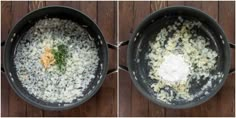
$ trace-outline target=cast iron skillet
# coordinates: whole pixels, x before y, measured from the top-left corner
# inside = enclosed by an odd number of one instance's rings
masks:
[[[83,103],[89,99],[98,91],[102,84],[104,80],[107,73],[108,67],[108,48],[103,36],[99,28],[89,17],[82,13],[74,9],[66,7],[58,6],[52,6],[46,7],[31,12],[21,19],[15,26],[11,31],[7,40],[5,43],[4,56],[4,70],[7,76],[8,81],[11,86],[18,96],[19,96],[27,102],[39,108],[47,110],[63,110],[71,108],[78,106]],[[74,100],[71,104],[65,103],[51,103],[38,99],[34,96],[29,94],[25,88],[22,85],[17,76],[14,64],[14,52],[19,41],[29,29],[31,27],[35,24],[38,20],[46,18],[51,18],[53,17],[70,20],[84,26],[87,25],[86,29],[95,40],[95,43],[98,48],[98,54],[100,59],[99,61],[99,65],[96,71],[95,78],[90,83],[88,87],[84,92],[85,96],[79,100]]]
[[[136,88],[146,97],[153,102],[164,107],[171,108],[186,108],[193,107],[202,103],[208,100],[218,92],[223,85],[226,78],[229,72],[230,66],[230,48],[226,38],[225,34],[222,29],[215,20],[206,14],[199,10],[191,7],[179,6],[173,6],[175,7],[170,7],[159,10],[156,12],[145,18],[137,28],[133,34],[131,39],[129,40],[127,60],[129,73],[132,79],[132,81]],[[148,61],[145,57],[148,52],[149,48],[148,42],[153,41],[157,33],[164,27],[166,27],[171,24],[176,20],[178,16],[180,16],[185,19],[192,20],[196,20],[201,21],[202,25],[198,31],[198,33],[209,38],[210,40],[210,48],[216,50],[218,54],[217,64],[217,68],[211,73],[223,72],[224,76],[221,78],[217,78],[217,80],[222,79],[220,83],[218,81],[212,82],[215,87],[208,90],[211,93],[207,95],[201,95],[191,101],[173,101],[172,104],[168,104],[160,100],[155,97],[155,93],[151,87],[151,85],[154,81],[148,75],[150,68],[147,63]],[[197,87],[196,84],[192,83],[193,88],[190,90],[192,94],[199,91],[206,82],[202,81]]]

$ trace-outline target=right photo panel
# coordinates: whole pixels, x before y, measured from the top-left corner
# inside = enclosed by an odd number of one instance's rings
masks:
[[[235,2],[213,1],[119,1],[117,6],[118,8],[118,34],[120,46],[119,49],[119,97],[118,116],[123,117],[159,117],[206,116],[216,117],[218,116],[231,117],[235,115],[235,23]]]

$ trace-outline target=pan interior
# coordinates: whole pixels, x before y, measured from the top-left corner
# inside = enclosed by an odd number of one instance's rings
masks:
[[[208,22],[200,19],[196,19],[196,17],[192,17],[189,13],[184,15],[181,11],[180,13],[165,15],[166,16],[153,17],[153,15],[140,26],[135,33],[136,34],[134,38],[131,42],[130,49],[130,54],[131,54],[129,59],[130,63],[130,69],[133,77],[133,81],[135,84],[143,94],[153,100],[154,102],[169,106],[162,101],[156,98],[156,93],[151,87],[152,84],[157,82],[156,80],[152,80],[148,75],[150,68],[148,64],[148,60],[146,57],[149,52],[150,52],[150,48],[149,43],[154,41],[157,33],[163,28],[165,28],[169,25],[174,23],[178,18],[180,16],[187,20],[194,21],[192,20],[199,21],[203,24],[201,27],[197,29],[197,34],[205,37],[211,39],[209,40],[210,44],[209,47],[217,52],[218,56],[216,64],[217,66],[215,70],[210,73],[215,75],[217,72],[221,72],[225,73],[228,67],[226,66],[228,59],[227,49],[224,45],[224,41],[220,35],[222,34],[219,29],[215,28],[214,23]],[[222,78],[217,78],[216,81],[212,81],[212,87],[207,90],[210,94],[207,95],[203,94],[199,95],[191,101],[187,101],[179,99],[180,100],[171,100],[171,104],[175,106],[184,106],[186,107],[191,104],[196,104],[200,101],[203,101],[209,98],[214,93],[216,93],[222,85],[224,80],[222,76]],[[193,81],[191,83],[190,94],[195,94],[201,91],[201,88],[206,84],[208,79],[204,81],[200,81],[200,85]],[[153,20],[150,20],[152,16]]]
[[[100,31],[94,23],[86,16],[74,10],[62,7],[50,7],[42,9],[41,9],[34,12],[28,15],[21,20],[14,28],[9,36],[9,37],[13,37],[14,40],[12,42],[8,41],[7,44],[6,48],[6,52],[10,52],[11,53],[7,53],[5,58],[8,59],[6,63],[6,67],[9,72],[14,80],[15,81],[10,81],[18,94],[20,96],[24,98],[29,102],[38,107],[49,110],[59,110],[61,109],[73,107],[73,106],[81,104],[91,98],[99,88],[103,82],[105,78],[108,62],[106,42],[103,38],[103,36]],[[24,36],[29,29],[30,28],[38,21],[41,19],[45,19],[46,18],[58,18],[68,20],[70,20],[80,25],[83,25],[84,27],[95,40],[94,39],[95,44],[98,49],[99,64],[95,73],[95,78],[90,82],[88,86],[84,91],[84,97],[80,98],[81,99],[76,99],[71,103],[51,103],[38,99],[33,95],[29,94],[25,88],[22,85],[20,81],[17,76],[15,67],[14,66],[14,53],[18,43]],[[12,36],[15,35],[14,37]]]

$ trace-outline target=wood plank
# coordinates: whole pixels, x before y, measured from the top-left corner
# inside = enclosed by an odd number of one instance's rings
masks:
[[[41,8],[45,6],[45,2],[43,1],[29,1],[29,11],[31,11]]]
[[[153,116],[151,117],[156,116],[161,117],[165,116],[165,108],[162,107],[157,105],[154,103],[150,101],[149,102],[149,107],[148,105],[149,109],[149,116]],[[163,1],[152,1],[151,4],[150,9],[151,7],[151,12],[154,12],[160,9],[167,7],[167,2]]]
[[[11,25],[12,14],[11,10],[12,6],[12,2],[7,1],[3,1],[1,5],[1,13],[3,17],[2,16],[1,24],[1,30],[2,28],[1,32],[2,36],[1,34],[1,41],[6,40],[7,40],[8,36],[9,31],[10,33]]]
[[[151,5],[150,9],[151,7],[151,12],[154,12],[162,8],[168,7],[167,6],[167,2],[163,1],[153,1],[152,0]]]
[[[87,15],[96,23],[97,23],[97,2],[95,1],[80,1],[79,4],[80,4],[79,7],[80,10]],[[74,2],[73,3],[74,5]]]
[[[46,1],[46,6],[48,6],[61,5],[71,7],[72,5],[72,1]],[[76,4],[75,3],[75,5],[76,5]]]
[[[130,39],[134,29],[133,30],[134,24],[134,13],[133,15],[134,11],[134,2],[122,1],[120,1],[119,4],[119,40],[120,42],[125,41]],[[126,59],[127,53],[127,46],[122,46],[124,47],[120,47],[119,56],[120,54],[119,63],[121,65],[127,65]],[[122,88],[121,86],[120,88]],[[122,97],[121,95],[120,97]],[[121,105],[120,107],[122,107]]]
[[[40,109],[33,106],[29,104],[27,104],[27,117],[42,117],[43,115],[43,110]]]
[[[202,2],[200,1],[186,1],[184,2],[186,6],[190,6],[198,9],[201,9],[202,5]]]
[[[151,2],[147,1],[136,1],[138,2],[134,2],[134,9],[133,7],[134,11],[133,10],[134,18],[133,16],[134,27],[132,28],[136,29],[136,28],[144,19],[146,17],[149,15],[150,15],[150,8]]]
[[[129,40],[132,34],[134,29],[133,28],[134,24],[133,19],[134,13],[133,15],[134,8],[133,10],[134,2],[128,1],[130,2],[126,1],[120,1],[119,4],[119,35],[120,33],[119,39],[120,37],[119,41],[121,41],[119,42]]]
[[[218,21],[218,1],[205,1],[203,2],[202,3],[202,7],[201,5],[203,12],[204,12],[212,17],[217,21]]]
[[[235,26],[234,28],[235,22],[235,4],[232,0],[232,2],[219,2],[219,23],[223,29],[226,34],[228,41],[235,44]],[[223,106],[224,110],[225,111],[219,112],[218,111],[219,116],[234,116],[235,112],[235,108],[234,104],[235,104],[234,98],[235,94],[235,74],[232,74],[231,76],[230,74],[220,93],[219,94],[219,102],[221,109]],[[232,51],[231,52],[231,68],[235,68],[235,50],[234,50]]]
[[[217,108],[218,106],[217,112],[214,112],[218,115],[216,116],[223,117],[231,117],[235,116],[235,97],[234,99],[235,95],[235,74],[230,74],[224,85],[217,95],[218,102],[217,104]],[[221,112],[218,112],[219,111]]]
[[[128,72],[121,70],[119,70],[119,116],[122,117],[131,117],[132,115],[132,83]],[[133,32],[134,22],[134,13],[133,15],[134,7],[134,2],[122,1],[120,1],[119,4],[119,42],[129,40]],[[127,46],[122,46],[124,47],[120,47],[119,55],[119,61],[120,65],[122,65],[126,66],[127,64],[126,60],[127,50]]]
[[[132,83],[128,72],[121,70],[119,72],[119,86],[120,84],[119,91],[119,116],[122,117],[131,117],[131,109],[132,93]]]
[[[9,91],[10,87],[6,77],[5,73],[1,72],[1,112],[0,116],[5,117],[7,117],[9,114]]]
[[[33,116],[38,117],[42,117],[43,115],[43,110],[40,109],[33,106],[29,104],[27,104],[27,116],[29,116],[33,117],[31,116],[35,117]],[[39,1],[29,1],[29,11],[31,11],[41,8],[45,6],[45,2]]]
[[[222,27],[224,31],[225,32],[229,42],[236,44],[235,43],[235,33],[234,35],[235,31],[234,27],[235,23],[234,21],[235,15],[235,8],[234,10],[235,3],[233,2],[219,2],[219,23]],[[232,50],[231,55],[231,68],[235,68],[235,52],[234,54]]]
[[[11,12],[12,2],[6,1],[2,1],[1,8],[1,13],[3,17],[2,16],[1,25],[1,41],[7,40],[8,36],[8,32],[10,31],[11,27],[11,20],[12,16]],[[1,72],[1,114],[0,114],[3,118],[4,117],[8,116],[9,106],[9,92],[10,87],[6,77],[5,73]],[[3,51],[4,51],[2,47],[1,48],[1,59],[3,59]],[[3,63],[5,63],[1,61],[1,65]]]
[[[117,81],[116,74],[118,73],[113,73],[115,74],[109,75],[106,77],[105,81],[100,89],[97,94],[97,116],[117,116],[116,107],[117,102],[116,101],[117,89],[116,84],[117,86]],[[108,2],[102,1],[104,2],[98,2],[97,5],[97,23],[103,34],[107,43],[116,44],[116,19],[116,2]],[[109,50],[109,69],[114,68],[116,68],[116,50],[110,49]]]
[[[97,10],[98,14],[98,25],[100,28],[107,42],[112,44],[116,44],[116,37],[115,33],[116,29],[115,31],[116,26],[115,17],[116,14],[115,9],[115,2],[111,2],[105,1],[107,2],[103,1],[105,2],[98,2],[98,9],[97,7],[98,11]]]
[[[9,104],[9,116],[13,117],[16,116],[26,116],[26,102],[21,99],[21,98],[17,96],[15,92],[11,89],[10,88]],[[12,7],[11,12],[12,10],[12,23],[11,23],[13,27],[28,11],[28,2],[22,2],[16,1],[18,2],[12,2]],[[17,107],[15,106],[21,106],[20,110],[18,107]]]
[[[168,6],[170,6],[183,5],[184,5],[184,1],[168,1],[167,5],[168,3]]]
[[[117,110],[116,106],[117,102],[116,100],[117,96],[117,86],[116,88],[117,82],[117,73],[113,73],[113,74],[107,76],[100,90],[98,91],[97,96],[97,116],[104,117],[108,117],[106,116],[113,117],[117,116]]]
[[[137,116],[135,117],[142,116],[148,116],[148,99],[143,96],[135,87],[136,86],[132,85],[132,102],[131,100],[132,105],[131,110],[132,116]],[[136,1],[138,2],[134,2],[134,8],[133,13],[134,15],[132,19],[133,19],[134,25],[133,29],[137,29],[135,28],[143,21],[146,16],[150,14],[150,2],[146,1]],[[140,107],[141,106],[143,107]]]

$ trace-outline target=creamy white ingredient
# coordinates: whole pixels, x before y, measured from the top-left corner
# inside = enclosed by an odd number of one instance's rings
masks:
[[[164,57],[164,62],[161,64],[158,72],[161,78],[162,79],[167,81],[168,82],[175,82],[183,80],[187,81],[187,77],[189,73],[189,67],[188,63],[186,63],[182,55],[178,54],[178,55],[171,54]]]

